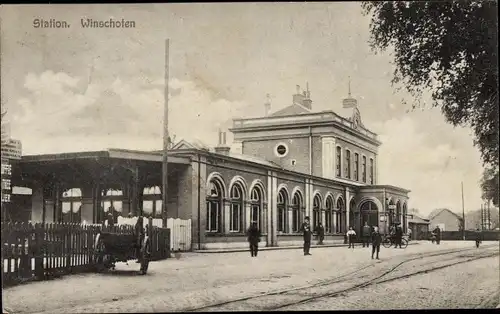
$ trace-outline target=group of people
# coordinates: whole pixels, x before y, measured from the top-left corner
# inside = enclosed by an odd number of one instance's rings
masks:
[[[366,221],[361,231],[362,233],[362,246],[369,248],[370,242],[372,245],[372,249],[371,258],[374,259],[374,257],[379,260],[380,246],[383,239],[378,227],[377,226],[373,227],[373,228],[369,226]],[[346,234],[348,243],[348,248],[354,249],[354,244],[356,236],[356,233],[351,226]]]
[[[372,244],[372,252],[371,257],[374,258],[379,259],[380,247],[383,239],[378,227],[376,226],[372,228],[366,222],[362,230],[363,247],[369,247],[370,243]],[[251,226],[248,228],[247,233],[251,256],[254,257],[258,255],[258,243],[260,242],[261,234],[256,222],[252,222]],[[304,222],[301,226],[300,230],[303,234],[303,250],[304,256],[312,255],[310,252],[313,229],[311,226],[309,217],[305,217]],[[391,229],[391,235],[395,244],[401,248],[401,242],[403,235],[403,230],[398,224]],[[356,235],[356,233],[351,226],[346,234],[348,242],[349,248],[354,248],[354,242]],[[324,236],[324,228],[320,222],[314,230],[318,236],[318,243],[319,245],[323,244]]]

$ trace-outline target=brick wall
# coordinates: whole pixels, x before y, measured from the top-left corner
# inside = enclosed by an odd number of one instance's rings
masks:
[[[272,139],[255,141],[255,140],[243,142],[243,154],[255,156],[271,161],[281,166],[285,169],[305,173],[309,173],[309,137],[291,137],[293,138],[281,139]],[[288,147],[288,154],[284,157],[278,157],[275,153],[275,148],[280,143],[285,143]],[[295,165],[292,164],[292,160],[295,160]]]

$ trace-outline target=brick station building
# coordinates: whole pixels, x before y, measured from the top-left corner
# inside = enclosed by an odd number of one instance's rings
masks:
[[[226,132],[219,132],[219,145],[213,149],[198,142],[179,141],[169,152],[168,218],[192,219],[192,248],[197,249],[232,247],[246,247],[245,231],[251,221],[257,221],[263,233],[262,242],[270,246],[294,245],[303,242],[299,228],[305,216],[310,216],[313,226],[322,221],[326,232],[325,243],[341,241],[348,227],[352,225],[359,235],[365,221],[372,225],[378,225],[384,233],[392,222],[398,221],[407,228],[408,190],[399,187],[379,184],[377,167],[379,142],[376,134],[370,131],[362,124],[359,109],[354,105],[350,117],[344,118],[332,111],[313,112],[309,90],[301,93],[298,89],[290,106],[259,118],[235,119],[230,130],[235,136],[231,149],[226,143]],[[110,149],[104,151],[25,156],[13,165],[13,186],[28,187],[32,189],[30,205],[23,205],[33,221],[55,222],[55,221],[100,223],[110,210],[115,215],[141,214],[161,218],[162,151],[135,151],[119,149]],[[343,102],[356,102],[349,98]],[[266,113],[271,105],[266,103]]]

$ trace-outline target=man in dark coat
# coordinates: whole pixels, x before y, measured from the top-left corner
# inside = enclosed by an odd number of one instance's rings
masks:
[[[399,246],[400,249],[402,244],[403,231],[400,225],[395,226],[394,237],[395,244],[394,248],[396,248]]]
[[[475,234],[475,243],[477,248],[479,248],[479,246],[482,241],[483,236],[481,230],[478,228],[477,227]]]
[[[248,228],[247,232],[248,240],[250,248],[251,255],[252,257],[256,257],[258,253],[258,244],[260,241],[261,233],[258,227],[256,222],[252,222],[251,226]]]
[[[114,218],[112,213],[111,212],[110,210],[107,215],[107,219],[108,227],[113,227],[114,225]]]
[[[433,232],[435,234],[436,244],[440,245],[441,235],[441,231],[439,227],[440,226],[436,226],[436,227]]]
[[[316,228],[316,232],[318,236],[318,245],[322,245],[323,244],[324,236],[324,228],[321,222],[320,222],[318,226]]]
[[[382,237],[379,231],[378,227],[375,227],[373,232],[371,235],[372,249],[372,253],[371,258],[373,259],[374,257],[375,252],[376,254],[376,259],[379,259],[380,245],[382,241]]]
[[[139,216],[135,225],[134,230],[134,234],[136,238],[136,242],[137,256],[140,256],[140,252],[142,244],[143,239],[144,241],[145,232],[143,222],[143,217],[141,216]]]
[[[363,227],[362,231],[363,247],[369,247],[370,237],[372,232],[371,228],[368,224],[366,221]]]
[[[304,245],[303,249],[304,251],[304,255],[313,255],[309,253],[309,252],[311,244],[311,240],[312,232],[310,222],[310,220],[308,216],[303,220],[306,221],[302,224],[301,229],[302,233],[303,232]]]

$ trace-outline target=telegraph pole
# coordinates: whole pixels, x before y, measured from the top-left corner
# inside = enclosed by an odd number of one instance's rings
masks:
[[[489,199],[488,198],[487,209],[487,230],[491,230],[491,213],[490,204],[491,200]]]
[[[461,186],[462,202],[462,220],[463,218],[462,235],[464,241],[465,239],[465,217],[464,200],[463,183],[464,182],[461,182]]]
[[[168,120],[168,112],[169,90],[169,39],[166,39],[165,44],[165,67],[164,106],[164,119],[163,142],[163,151],[162,174],[162,222],[163,228],[167,228],[167,221],[168,183],[168,155],[169,143]]]
[[[484,212],[483,205],[481,202],[481,230],[484,230]]]

